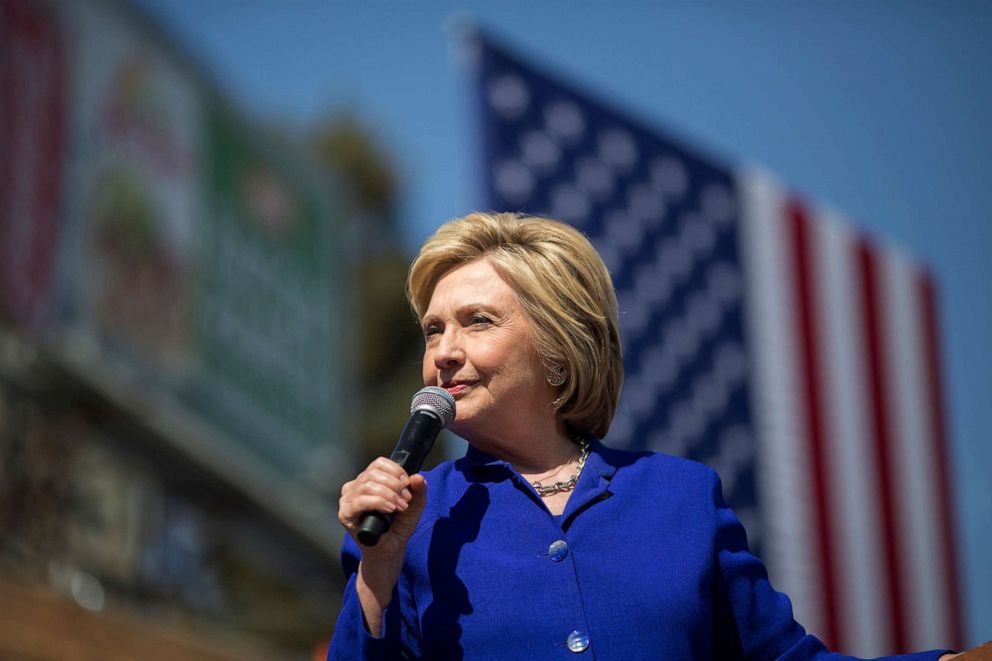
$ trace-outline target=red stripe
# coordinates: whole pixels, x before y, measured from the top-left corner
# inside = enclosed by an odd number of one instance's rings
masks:
[[[963,648],[963,638],[961,618],[961,599],[956,550],[956,531],[953,514],[947,435],[947,426],[943,396],[943,385],[940,361],[935,285],[930,273],[922,273],[917,280],[917,289],[921,304],[921,324],[924,340],[926,386],[931,425],[932,452],[935,464],[940,516],[939,526],[942,545],[944,580],[940,582],[945,586],[947,592],[946,629],[952,638],[945,644],[957,649]]]
[[[883,544],[885,563],[884,578],[887,582],[889,610],[888,615],[893,653],[904,653],[907,645],[906,619],[904,609],[904,592],[900,574],[898,544],[896,503],[898,499],[896,484],[890,469],[894,467],[891,430],[889,423],[889,403],[886,398],[885,377],[887,373],[881,323],[881,287],[878,276],[880,265],[874,250],[865,239],[860,239],[857,245],[857,261],[862,288],[862,317],[867,348],[867,379],[870,403],[868,414],[870,421],[882,512]]]
[[[800,341],[801,383],[811,458],[816,524],[818,539],[817,548],[821,582],[820,590],[824,603],[824,630],[818,633],[830,649],[839,649],[843,644],[838,602],[836,572],[833,562],[835,556],[831,531],[835,529],[830,506],[828,464],[826,453],[824,399],[820,382],[821,367],[818,349],[821,345],[815,316],[813,275],[814,268],[810,234],[810,221],[800,203],[794,200],[789,203],[787,211],[792,243],[793,272],[797,288],[796,323]]]

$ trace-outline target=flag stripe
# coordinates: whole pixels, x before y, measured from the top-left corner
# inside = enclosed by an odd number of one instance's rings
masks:
[[[881,515],[873,488],[876,472],[867,421],[860,298],[853,246],[855,234],[831,212],[819,210],[812,215],[820,222],[812,223],[817,249],[817,290],[821,291],[819,313],[824,335],[822,363],[827,405],[825,419],[831,492],[836,510],[833,530],[838,599],[842,637],[838,643],[838,651],[869,657],[881,656],[887,651],[879,637],[884,609],[882,570],[884,561],[877,533],[881,528]]]
[[[749,334],[755,357],[753,397],[759,450],[757,471],[761,506],[767,531],[765,557],[773,584],[791,597],[797,620],[817,635],[823,628],[823,614],[818,585],[813,523],[808,515],[813,503],[811,485],[806,472],[796,468],[810,465],[796,370],[797,342],[792,316],[796,296],[789,273],[789,244],[783,223],[785,202],[782,186],[769,173],[756,169],[742,171],[739,178],[742,200],[743,259],[747,278]]]
[[[813,482],[814,506],[813,515],[816,521],[818,562],[820,569],[820,588],[824,611],[823,629],[819,632],[827,646],[835,650],[841,642],[838,613],[835,570],[833,563],[834,555],[829,487],[828,463],[825,456],[824,404],[819,375],[823,372],[819,360],[819,327],[814,308],[816,298],[813,289],[813,250],[810,244],[809,220],[799,201],[789,201],[786,215],[790,237],[793,278],[798,290],[798,304],[794,310],[800,353],[799,365],[806,425],[806,436],[810,452],[810,472]]]
[[[964,647],[962,623],[960,581],[956,559],[956,530],[954,519],[949,466],[949,450],[946,434],[947,429],[942,394],[943,390],[937,320],[935,285],[931,275],[926,271],[917,276],[917,288],[920,301],[920,324],[923,334],[925,381],[927,392],[932,450],[936,474],[937,493],[940,511],[937,533],[942,541],[943,584],[945,589],[947,607],[944,614],[949,646],[959,650]]]
[[[893,470],[898,499],[902,582],[906,589],[907,647],[917,650],[929,640],[947,639],[942,614],[946,609],[940,568],[940,541],[937,534],[938,510],[934,465],[930,456],[929,417],[924,385],[923,352],[915,285],[916,266],[899,250],[890,249],[880,256],[885,289],[884,314],[887,359],[889,391],[891,395],[890,422],[897,450],[894,454]]]
[[[862,314],[867,344],[867,381],[869,385],[870,421],[876,458],[879,498],[883,515],[882,543],[884,550],[888,600],[888,624],[889,648],[899,654],[906,650],[906,639],[904,605],[904,593],[900,579],[895,488],[890,470],[892,463],[892,447],[887,398],[884,381],[886,373],[880,312],[881,294],[878,279],[878,259],[872,247],[862,238],[856,248],[859,274],[864,294],[862,300]]]

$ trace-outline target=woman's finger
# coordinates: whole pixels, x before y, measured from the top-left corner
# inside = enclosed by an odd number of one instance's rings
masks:
[[[408,483],[409,478],[405,470],[398,464],[394,461],[385,457],[378,457],[369,464],[365,471],[378,470],[402,480],[404,484]]]
[[[397,505],[401,502],[407,500],[402,493],[380,483],[374,482],[366,482],[357,489],[354,496],[371,495],[378,496]]]
[[[359,482],[373,482],[381,484],[396,492],[399,492],[406,487],[409,481],[397,477],[378,468],[373,469],[369,469],[360,476]]]
[[[375,495],[362,495],[351,499],[347,505],[339,508],[339,521],[348,528],[357,528],[365,513],[375,511],[390,514],[399,510],[397,504],[391,501]]]

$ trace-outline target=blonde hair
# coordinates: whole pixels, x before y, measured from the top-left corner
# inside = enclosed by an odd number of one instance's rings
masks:
[[[410,269],[407,281],[407,297],[418,319],[423,318],[438,280],[454,266],[485,256],[501,277],[511,286],[534,324],[535,348],[547,367],[555,362],[565,367],[567,378],[553,404],[570,434],[603,437],[609,429],[624,380],[616,298],[609,273],[599,255],[581,232],[557,220],[511,213],[476,213],[445,223],[425,242]]]

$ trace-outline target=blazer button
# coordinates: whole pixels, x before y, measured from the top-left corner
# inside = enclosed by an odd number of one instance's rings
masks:
[[[567,636],[567,645],[570,651],[574,653],[582,653],[590,646],[590,640],[588,634],[579,630],[575,630]]]
[[[548,552],[550,559],[555,562],[560,562],[568,555],[568,546],[566,540],[557,540],[550,545]]]

